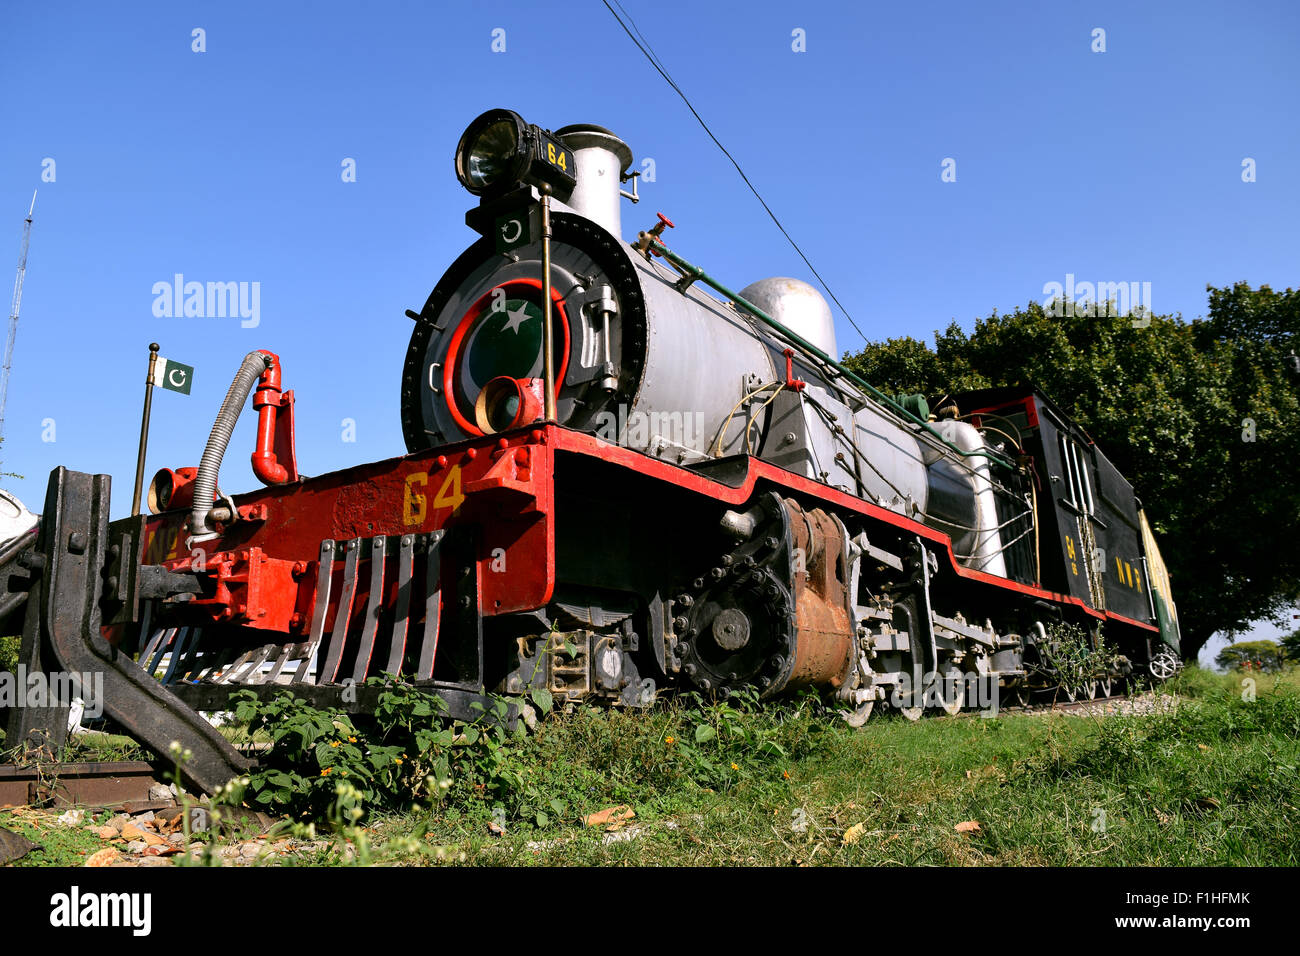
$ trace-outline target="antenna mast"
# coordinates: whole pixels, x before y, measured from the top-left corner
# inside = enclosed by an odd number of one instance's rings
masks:
[[[2,370],[0,370],[0,439],[3,439],[5,408],[18,323],[32,222],[36,191],[34,191],[32,201],[25,221],[22,241],[11,307],[9,315],[7,337]]]

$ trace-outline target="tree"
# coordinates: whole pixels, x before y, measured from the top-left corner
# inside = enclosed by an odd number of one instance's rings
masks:
[[[1144,315],[1149,324],[1135,328],[1133,318],[1082,310],[1056,317],[1036,302],[1009,314],[978,319],[969,336],[955,323],[936,335],[934,350],[909,337],[871,344],[844,361],[885,391],[921,391],[936,402],[946,393],[993,386],[1034,384],[1075,417],[1134,486],[1161,541],[1179,612],[1185,658],[1192,660],[1213,633],[1247,629],[1253,620],[1276,619],[1300,597],[1300,551],[1289,538],[1300,514],[1300,430],[1300,372],[1292,355],[1300,341],[1300,291],[1277,292],[1240,283],[1228,288],[1209,288],[1210,315],[1187,323],[1180,316]]]
[[[1222,649],[1216,657],[1216,664],[1229,669],[1243,666],[1244,664],[1258,662],[1265,668],[1275,669],[1280,665],[1282,657],[1281,650],[1278,644],[1267,640],[1258,640],[1234,643]]]
[[[1298,630],[1282,638],[1280,643],[1282,650],[1282,656],[1285,660],[1295,662],[1300,662],[1300,630]]]

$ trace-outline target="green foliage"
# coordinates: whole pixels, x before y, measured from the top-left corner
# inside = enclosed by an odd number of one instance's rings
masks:
[[[0,672],[15,672],[17,666],[21,645],[21,636],[0,637]]]
[[[1291,356],[1300,346],[1300,291],[1276,292],[1239,283],[1229,288],[1209,288],[1209,317],[1187,323],[1179,316],[1144,316],[1150,325],[1134,328],[1132,318],[1086,312],[1054,318],[1035,302],[1009,314],[977,319],[969,336],[955,322],[936,336],[933,350],[910,338],[871,344],[844,361],[883,390],[914,390],[926,393],[933,407],[944,394],[994,386],[1036,384],[1081,423],[1140,494],[1169,566],[1182,630],[1184,656],[1191,660],[1214,632],[1243,629],[1253,620],[1277,617],[1300,596],[1300,552],[1285,537],[1300,510],[1300,482],[1289,479],[1300,456],[1300,378]]]
[[[1274,669],[1280,666],[1283,656],[1283,649],[1279,644],[1266,640],[1259,640],[1234,643],[1222,649],[1216,657],[1216,665],[1227,668],[1239,668],[1248,662],[1253,665],[1257,660],[1265,668]]]
[[[1099,628],[1095,638],[1078,625],[1058,623],[1047,628],[1048,642],[1046,648],[1040,648],[1047,678],[1055,683],[1070,696],[1092,697],[1085,690],[1089,682],[1103,678],[1115,669],[1120,655],[1105,640]]]
[[[446,705],[440,699],[399,684],[389,684],[380,696],[374,717],[352,719],[348,714],[320,710],[288,692],[264,703],[248,690],[232,696],[237,721],[247,722],[250,735],[262,731],[270,737],[271,749],[260,756],[258,768],[250,775],[249,800],[258,808],[299,817],[326,818],[331,810],[338,812],[338,782],[347,781],[351,802],[341,810],[346,811],[365,805],[392,808],[404,807],[423,798],[436,799],[450,776],[457,746],[478,739],[480,731],[472,727],[456,728],[439,724]],[[366,683],[385,683],[374,677]]]
[[[1282,649],[1282,654],[1285,660],[1296,662],[1300,662],[1300,629],[1286,636],[1281,639],[1280,645]]]
[[[1222,681],[1225,676],[1209,669],[1204,669],[1197,665],[1193,664],[1186,667],[1163,686],[1173,693],[1192,698],[1212,696],[1230,688]]]
[[[267,762],[310,782],[324,762],[355,768],[345,780],[328,773],[308,814],[334,828],[334,842],[309,861],[326,864],[407,861],[536,864],[748,865],[811,862],[851,865],[1169,865],[1300,864],[1300,843],[1294,833],[1294,792],[1300,792],[1300,671],[1242,679],[1190,667],[1167,685],[1196,699],[1161,698],[1155,713],[1111,717],[1006,715],[996,718],[872,719],[861,731],[846,727],[814,697],[759,702],[752,692],[715,700],[687,693],[648,714],[575,706],[538,721],[532,732],[452,723],[420,692],[393,684],[374,723],[277,703],[248,706],[280,715],[263,726],[288,725],[274,747],[297,751],[303,762],[289,769],[273,755]],[[369,752],[399,740],[412,741],[422,731],[425,763],[447,756],[447,786],[420,804],[367,762]],[[587,815],[621,805],[635,809],[635,819],[620,837],[582,824]],[[1082,675],[1102,653],[1084,634],[1052,634],[1062,660],[1077,646]],[[242,798],[255,807],[259,786],[251,782]],[[326,748],[351,728],[358,740]],[[962,821],[978,821],[978,832],[956,831]],[[261,790],[283,785],[267,776]]]
[[[573,827],[540,840],[532,830],[510,831],[503,837],[480,835],[471,818],[433,820],[428,834],[476,863],[530,865],[735,865],[820,863],[834,865],[1190,865],[1283,864],[1300,862],[1300,843],[1294,828],[1296,773],[1300,760],[1295,683],[1277,675],[1257,679],[1258,698],[1244,699],[1238,681],[1189,667],[1186,679],[1203,678],[1204,692],[1195,702],[1159,697],[1158,713],[1103,717],[1006,714],[995,718],[873,719],[858,731],[793,703],[778,714],[751,713],[734,702],[683,701],[651,716],[628,719],[616,712],[596,721],[566,717],[540,725],[534,745],[569,771],[568,786],[576,808],[635,805],[638,833],[625,840]],[[735,760],[743,772],[725,780],[731,762],[706,752],[721,738],[729,738],[727,709],[736,709],[790,754]],[[700,767],[682,745],[709,758],[715,768]],[[975,832],[957,831],[958,823],[978,822]]]
[[[870,344],[859,354],[846,356],[844,362],[877,387],[905,393],[920,393],[936,397],[951,389],[948,375],[939,357],[922,342],[907,336]]]
[[[311,844],[266,861],[281,865],[402,864],[734,866],[816,864],[867,866],[974,865],[1198,866],[1300,864],[1295,795],[1300,789],[1300,668],[1269,675],[1218,674],[1191,666],[1164,686],[1184,696],[1155,698],[1154,712],[1107,716],[1004,714],[992,719],[968,716],[908,720],[876,716],[858,731],[829,716],[813,698],[758,703],[749,695],[717,700],[685,695],[647,714],[574,707],[538,722],[532,733],[487,735],[509,749],[517,794],[490,796],[483,736],[456,744],[466,753],[452,765],[457,778],[437,804],[384,812],[401,801],[343,780],[329,782],[320,820],[335,831],[319,840],[311,823],[279,828]],[[18,865],[75,864],[103,843],[79,828],[35,828],[33,817],[0,812],[0,823],[48,845]],[[192,863],[221,863],[220,845],[232,832],[257,833],[239,824],[241,800],[259,807],[242,778],[210,800],[224,835],[193,834],[193,840],[212,842]],[[618,833],[583,825],[583,816],[619,805],[636,812]],[[398,708],[416,729],[446,725]],[[53,841],[64,832],[77,847],[57,852]]]
[[[1142,721],[1114,720],[1101,722],[1096,746],[1080,757],[1059,763],[1051,769],[1055,776],[1099,774],[1115,776],[1121,783],[1126,771],[1135,778],[1142,778],[1142,770],[1171,764],[1169,759],[1176,751],[1191,756],[1193,751],[1204,752],[1213,745],[1271,736],[1300,737],[1300,696],[1289,692],[1267,694],[1254,698],[1246,695],[1220,692],[1191,704],[1167,709]],[[1291,776],[1290,793],[1300,792],[1300,778],[1296,767],[1288,764],[1283,767]]]
[[[0,637],[0,672],[12,673],[16,671],[21,645],[21,637]],[[6,709],[0,707],[0,750],[2,750],[5,737]]]
[[[1249,687],[1253,687],[1256,694],[1283,694],[1300,695],[1300,668],[1286,667],[1264,674],[1237,670],[1221,672],[1191,664],[1184,668],[1179,674],[1161,687],[1169,692],[1186,698],[1199,699],[1240,695]]]
[[[644,804],[680,791],[733,792],[740,787],[779,785],[791,763],[811,753],[832,717],[814,697],[760,704],[753,690],[712,701],[690,693],[667,706],[657,718],[585,706],[545,719],[530,736],[521,722],[514,731],[505,728],[506,702],[497,701],[487,719],[471,725],[448,720],[441,701],[406,685],[387,684],[372,719],[321,710],[287,694],[263,703],[248,691],[234,696],[236,720],[248,721],[249,731],[270,737],[271,749],[259,755],[259,767],[251,773],[245,798],[251,807],[349,826],[368,814],[434,804],[445,819],[542,828],[568,822],[615,803]],[[551,706],[550,694],[537,693],[532,700],[544,714]],[[349,801],[340,805],[341,788]]]
[[[815,695],[809,694],[783,705],[759,701],[757,689],[745,688],[720,699],[708,700],[695,693],[685,694],[674,708],[681,728],[680,736],[674,737],[665,758],[681,769],[682,775],[701,787],[723,791],[733,789],[743,781],[775,777],[771,768],[799,760],[816,749],[818,737],[827,721],[833,719]]]

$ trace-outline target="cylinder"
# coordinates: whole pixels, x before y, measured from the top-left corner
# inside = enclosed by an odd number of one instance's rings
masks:
[[[597,223],[617,238],[621,238],[621,174],[631,165],[633,158],[630,148],[612,132],[599,126],[585,124],[568,126],[556,131],[556,136],[574,152],[576,187],[565,204],[575,212]]]

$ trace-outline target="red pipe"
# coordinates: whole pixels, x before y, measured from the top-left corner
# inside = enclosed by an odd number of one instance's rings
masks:
[[[802,391],[808,382],[794,378],[793,367],[794,348],[786,348],[783,353],[786,359],[786,379],[785,386],[796,391]]]
[[[271,360],[260,377],[253,399],[253,406],[259,414],[256,448],[251,457],[252,468],[256,477],[265,484],[272,485],[285,484],[291,480],[289,470],[277,460],[275,450],[276,416],[282,404],[281,387],[281,366],[279,356],[266,350],[259,350]]]

